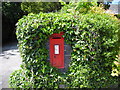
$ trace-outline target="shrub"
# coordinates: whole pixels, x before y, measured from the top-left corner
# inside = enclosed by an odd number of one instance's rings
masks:
[[[22,71],[17,71],[12,74],[10,78],[10,85],[12,88],[17,87],[21,87],[48,88],[59,88],[60,83],[61,84],[65,84],[67,89],[68,88],[99,88],[108,87],[113,84],[118,84],[117,77],[113,77],[110,75],[111,73],[113,61],[115,60],[116,56],[118,53],[118,36],[117,34],[120,29],[118,28],[119,23],[118,19],[114,17],[107,14],[93,13],[74,15],[70,13],[41,13],[39,14],[29,14],[28,16],[24,16],[17,24],[17,29],[16,33],[18,41],[19,48],[23,62]],[[45,44],[51,34],[56,33],[61,33],[59,32],[64,32],[65,42],[71,45],[72,50],[73,50],[71,54],[71,62],[69,67],[68,72],[64,73],[59,72],[56,68],[52,67],[46,60],[48,56],[48,51],[46,48]],[[29,79],[27,80],[21,74],[25,72],[27,72],[23,70],[27,70],[28,73],[25,73],[25,77]],[[33,78],[33,81],[30,81],[30,78]],[[22,87],[21,82],[24,84]]]
[[[115,16],[118,17],[116,18],[120,19],[120,14],[119,14]]]
[[[60,2],[22,2],[21,7],[22,10],[27,12],[30,13],[37,13],[35,14],[42,12],[54,12],[60,9],[62,8],[60,7],[62,7]]]
[[[70,4],[66,4],[66,3],[62,1],[61,4],[62,2],[64,6],[62,7],[61,12],[64,13],[75,13],[76,12],[85,14],[89,12],[90,9],[91,11],[91,7],[98,5],[97,4],[96,0],[91,0],[91,2],[88,1],[90,0],[83,1],[85,0],[78,0],[80,1],[72,0],[68,3]]]
[[[28,70],[27,70],[23,69],[25,70],[21,69],[19,70],[17,70],[12,73],[12,76],[10,76],[10,80],[9,81],[10,87],[19,88],[17,87],[22,88],[33,88],[34,87],[34,83],[33,76],[28,76],[28,74],[32,73]]]

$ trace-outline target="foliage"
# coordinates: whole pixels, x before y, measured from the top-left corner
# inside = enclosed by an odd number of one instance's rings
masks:
[[[73,13],[77,11],[78,13],[82,13],[85,14],[89,11],[92,6],[96,6],[97,5],[97,1],[96,3],[97,0],[92,0],[90,3],[89,0],[78,0],[78,2],[75,0],[71,0],[69,4],[66,4],[62,7],[61,12],[66,13]]]
[[[89,13],[82,17],[83,18],[83,22],[79,24],[78,24],[81,30],[75,33],[79,36],[77,37],[74,36],[73,42],[75,40],[80,40],[83,42],[78,41],[78,43],[76,42],[74,47],[73,48],[74,53],[73,51],[72,55],[72,61],[74,62],[73,67],[71,66],[70,68],[74,77],[70,82],[72,87],[73,87],[78,84],[76,87],[81,87],[98,88],[106,86],[108,83],[108,86],[111,82],[111,85],[114,81],[110,75],[113,62],[115,60],[115,56],[110,56],[112,55],[119,54],[115,51],[117,51],[115,48],[119,49],[117,43],[115,44],[116,41],[119,41],[118,40],[117,36],[112,36],[111,33],[117,34],[119,29],[118,27],[119,26],[115,27],[120,23],[112,25],[112,23],[114,23],[114,19],[112,20],[111,21],[112,16],[109,16],[105,14],[91,14]],[[84,78],[82,82],[82,77],[78,76],[84,71],[79,68],[86,67],[85,66],[88,68],[84,68],[87,73],[87,75],[83,74]],[[82,61],[83,65],[82,67],[81,66],[81,60],[82,60],[86,60],[90,61],[86,63]],[[82,86],[79,86],[78,81],[80,81],[80,82]],[[74,80],[76,80],[77,84],[75,84]],[[110,21],[110,22],[108,21],[109,19]],[[70,79],[72,77],[71,75]],[[86,80],[86,81],[84,80],[85,78]],[[77,62],[75,61],[78,60]],[[113,29],[114,26],[114,30]],[[79,62],[80,60],[80,64]],[[87,80],[87,84],[86,82]],[[112,26],[112,29],[111,27]],[[116,30],[115,28],[116,27]],[[79,37],[80,36],[82,37]],[[89,75],[91,76],[88,76]]]
[[[23,13],[20,6],[22,4],[19,2],[2,2],[2,11],[3,15],[9,19],[10,19],[10,20],[13,24],[15,22],[16,23],[18,19],[20,19],[22,17]]]
[[[16,33],[18,41],[19,49],[23,61],[22,68],[21,70],[13,72],[13,73],[10,78],[10,87],[14,88],[18,87],[19,88],[31,88],[29,87],[38,88],[59,88],[59,85],[63,84],[67,86],[64,88],[101,88],[108,87],[111,85],[118,84],[118,82],[117,77],[113,77],[111,76],[111,72],[113,67],[113,63],[116,59],[116,55],[117,55],[119,50],[118,48],[120,43],[119,42],[120,39],[118,33],[120,30],[119,26],[120,24],[119,20],[115,17],[114,16],[103,13],[96,9],[100,9],[103,11],[100,7],[93,7],[85,14],[81,14],[77,12],[77,10],[72,13],[71,12],[67,13],[50,13],[28,14],[28,16],[24,16],[17,24],[17,29]],[[46,61],[47,58],[49,53],[47,49],[46,48],[46,42],[53,33],[61,33],[59,32],[64,32],[63,38],[64,37],[65,38],[65,42],[71,45],[72,50],[71,57],[71,62],[68,71],[65,73],[61,73],[58,69],[51,66],[49,62]]]
[[[10,87],[19,88],[17,87],[22,88],[42,88],[40,87],[45,88],[58,88],[58,83],[56,82],[60,82],[61,78],[62,77],[56,75],[59,75],[51,70],[54,68],[51,68],[50,67],[50,71],[44,71],[42,68],[42,71],[42,72],[38,72],[40,71],[41,71],[41,70],[39,70],[37,72],[33,72],[33,69],[30,70],[25,68],[23,64],[22,67],[23,68],[25,69],[23,69],[17,70],[12,73],[10,77],[9,82]],[[49,68],[49,67],[44,66],[47,68]]]
[[[25,70],[22,69],[18,70],[17,70],[12,73],[14,76],[15,77],[11,76],[10,77],[11,80],[8,80],[11,82],[9,82],[11,86],[12,87],[17,88],[17,86],[21,86],[18,88],[33,88],[34,87],[33,76],[28,76],[28,73],[30,73],[30,71],[23,69]],[[13,83],[14,83],[14,84],[13,85]],[[29,87],[26,87],[27,86]]]
[[[118,54],[116,58],[119,58],[115,60],[117,61],[114,61],[114,65],[113,66],[111,75],[114,76],[119,76],[120,74],[120,56]]]
[[[19,19],[26,13],[22,13],[24,12],[22,11],[20,5],[22,4],[19,2],[2,2],[2,31],[3,29],[2,34],[2,43],[4,43],[8,42],[13,39],[16,39],[15,30],[15,23],[17,23],[18,19]]]
[[[91,13],[84,15],[77,15],[77,16],[70,14],[62,14],[48,13],[50,14],[45,13],[41,13],[39,14],[29,14],[28,16],[24,16],[17,24],[17,33],[16,31],[18,42],[19,40],[19,50],[20,50],[24,66],[23,70],[22,72],[13,73],[11,77],[11,81],[10,86],[14,88],[15,87],[28,87],[42,88],[40,87],[47,88],[59,88],[60,83],[61,84],[65,84],[67,88],[79,87],[82,88],[86,87],[89,88],[97,88],[106,87],[112,84],[116,84],[117,82],[117,77],[112,77],[111,75],[112,65],[115,58],[118,53],[117,51],[118,45],[117,47],[118,41],[117,33],[119,29],[116,25],[118,25],[119,24],[117,19],[112,16],[105,14],[95,14]],[[46,62],[46,60],[48,56],[48,51],[45,46],[45,44],[51,34],[56,33],[60,33],[62,30],[64,33],[65,41],[72,46],[73,51],[71,54],[71,59],[72,61],[69,68],[68,72],[64,74],[60,73],[57,69],[50,66],[48,62]],[[26,77],[30,79],[26,80],[21,73],[25,71],[24,69],[27,69],[29,73],[25,73]],[[34,82],[29,82],[32,75],[31,71],[32,73],[33,71],[33,76]],[[18,83],[20,82],[24,82],[24,86]],[[17,79],[19,80],[13,78],[19,78]],[[13,82],[16,81],[17,80],[17,82]]]
[[[98,6],[102,4],[105,10],[109,9],[110,5],[110,4],[113,0],[106,1],[102,0],[101,1],[96,3],[98,3]]]
[[[50,12],[54,11],[55,12],[57,10],[61,9],[61,4],[58,2],[22,2],[21,7],[22,10],[27,12],[30,13],[35,13],[46,12]]]
[[[115,16],[118,17],[116,18],[120,19],[120,14],[119,14]]]
[[[117,54],[116,56],[116,60],[114,62],[111,75],[114,76],[120,76],[120,47],[119,48],[118,56]],[[119,42],[120,42],[120,30],[119,30],[118,35],[119,39],[118,42]],[[120,14],[116,15],[115,15],[119,20],[120,18]],[[120,46],[120,45],[120,43],[117,44],[119,45],[117,46]],[[120,26],[120,25],[118,26],[119,28]]]

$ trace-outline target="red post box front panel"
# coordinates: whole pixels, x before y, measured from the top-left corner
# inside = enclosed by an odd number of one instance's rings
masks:
[[[59,34],[52,34],[50,38],[50,62],[53,67],[60,68],[64,68],[64,38],[61,36],[64,34],[61,33]]]

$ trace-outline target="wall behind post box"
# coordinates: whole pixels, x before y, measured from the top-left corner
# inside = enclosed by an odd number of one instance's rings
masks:
[[[59,71],[64,73],[65,72],[67,71],[71,60],[70,57],[71,59],[71,54],[72,50],[70,45],[66,44],[66,42],[64,42],[64,62],[65,68],[61,69],[59,69]],[[50,50],[48,49],[50,49],[49,46],[49,39],[46,44],[46,49]],[[50,62],[50,54],[47,59],[47,62]]]

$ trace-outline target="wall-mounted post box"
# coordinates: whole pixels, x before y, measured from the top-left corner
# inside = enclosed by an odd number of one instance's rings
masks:
[[[50,62],[53,67],[60,68],[64,68],[64,38],[62,37],[63,33],[57,34],[59,33],[55,33],[51,35],[50,38]]]

